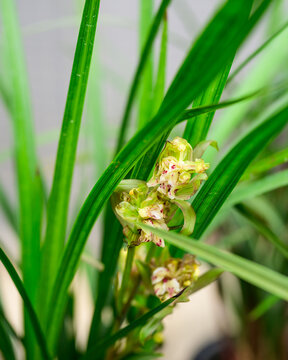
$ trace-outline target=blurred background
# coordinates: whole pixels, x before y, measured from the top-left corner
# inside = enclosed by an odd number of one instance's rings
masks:
[[[94,54],[92,61],[85,109],[81,129],[75,173],[72,190],[73,200],[70,210],[70,220],[73,221],[75,208],[79,207],[98,177],[112,158],[118,129],[129,89],[140,54],[139,35],[139,0],[106,0],[101,2],[99,15]],[[46,187],[50,189],[54,168],[58,137],[60,132],[74,53],[79,27],[83,1],[59,0],[17,1],[17,6],[28,70],[38,151],[46,181]],[[237,317],[222,300],[215,284],[195,294],[189,304],[181,304],[165,321],[165,335],[167,340],[164,346],[165,359],[192,359],[203,346],[226,336],[231,337],[240,329]],[[174,0],[168,11],[168,37],[167,88],[185,55],[202,27],[222,2],[218,0],[191,1],[187,0]],[[262,54],[249,63],[224,92],[223,99],[244,95],[263,86],[271,86],[275,80],[286,81],[287,77],[288,39],[288,31],[284,31]],[[288,1],[275,1],[270,10],[240,50],[233,66],[232,71],[270,36],[278,30],[287,21],[287,17]],[[15,206],[17,202],[16,183],[11,155],[13,150],[11,124],[5,105],[0,102],[0,180]],[[84,344],[92,312],[92,302],[87,295],[89,291],[85,278],[79,272],[73,284],[77,297],[76,306],[79,345]],[[12,324],[21,332],[21,302],[5,271],[0,264],[0,291],[10,296],[4,296],[4,307],[10,310],[9,315]],[[6,250],[14,259],[19,257],[17,241],[13,231],[0,212],[0,227]],[[209,137],[217,140],[217,119],[222,116],[222,129],[226,119],[236,113],[235,108],[216,113],[215,129]],[[100,227],[96,225],[90,237],[90,245],[97,259],[100,236]],[[239,284],[233,276],[225,275],[224,280],[235,294],[240,293]],[[234,139],[233,133],[229,142],[220,145],[219,159]],[[239,120],[252,109],[246,104],[244,109],[238,108]],[[160,2],[155,0],[155,12]],[[0,76],[5,67],[0,66]],[[265,74],[258,69],[266,69]],[[159,47],[159,38],[155,47]]]

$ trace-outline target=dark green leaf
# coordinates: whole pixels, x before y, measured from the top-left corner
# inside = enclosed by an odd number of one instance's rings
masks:
[[[125,142],[126,132],[129,126],[130,115],[132,107],[138,87],[140,81],[141,75],[144,69],[150,53],[159,28],[164,14],[171,0],[162,0],[161,4],[152,24],[146,41],[142,51],[132,83],[130,88],[129,93],[125,107],[124,113],[121,122],[121,126],[119,135],[116,149],[116,153],[120,150]]]
[[[233,147],[215,169],[199,192],[192,204],[197,216],[195,228],[193,235],[196,239],[200,238],[203,233],[215,216],[234,188],[249,164],[266,145],[273,140],[276,135],[280,132],[287,123],[288,119],[288,106],[284,109],[268,119],[246,135]]]
[[[239,213],[249,221],[260,233],[282,253],[282,255],[288,259],[288,246],[282,241],[279,238],[265,223],[261,217],[261,216],[251,209],[246,205],[242,204],[239,204],[235,206]]]
[[[40,350],[44,359],[47,360],[51,359],[47,347],[46,341],[43,334],[40,324],[32,304],[22,282],[14,267],[2,249],[0,247],[0,259],[10,276],[14,284],[23,300],[26,309],[30,319]]]
[[[169,232],[161,230],[145,225],[140,225],[145,229],[150,231],[163,238],[169,243],[185,251],[195,255],[212,264],[232,273],[242,279],[254,285],[279,297],[284,300],[288,301],[288,277],[274,271],[269,268],[256,263],[233,254],[220,250],[213,246],[193,240],[186,236],[169,231]]]
[[[46,237],[43,249],[41,279],[40,283],[45,283],[45,288],[41,287],[40,292],[40,301],[44,317],[48,298],[51,291],[51,287],[56,275],[59,262],[64,245],[69,200],[79,131],[81,121],[90,65],[93,49],[94,40],[96,29],[100,0],[87,0],[85,4],[76,47],[69,87],[58,148],[54,176],[51,193],[48,204]]]

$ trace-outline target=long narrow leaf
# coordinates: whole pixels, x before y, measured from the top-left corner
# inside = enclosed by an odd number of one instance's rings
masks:
[[[153,44],[155,39],[164,14],[171,1],[172,0],[162,0],[162,2],[151,26],[151,28],[145,44],[142,51],[141,55],[131,86],[125,107],[124,113],[121,122],[121,126],[118,140],[116,149],[116,153],[121,149],[125,141],[127,129],[129,124],[129,120],[132,107],[135,97],[139,83],[140,77],[143,71]]]
[[[138,115],[138,130],[142,127],[151,119],[153,106],[152,92],[153,90],[153,45],[152,45],[147,58],[140,80],[139,87],[139,94],[138,98],[139,102]],[[141,52],[144,44],[145,47],[145,42],[149,28],[153,19],[153,0],[140,0],[139,13],[139,40],[140,48]]]
[[[0,209],[1,207],[3,213],[11,227],[16,233],[17,234],[19,230],[18,225],[17,217],[16,212],[7,196],[6,192],[3,187],[1,183],[0,184]]]
[[[231,60],[220,72],[214,80],[200,96],[196,98],[193,104],[193,108],[198,107],[209,104],[217,104],[219,101],[225,86],[232,63]],[[216,112],[211,112],[204,115],[197,117],[191,121],[187,122],[183,136],[190,144],[194,147],[201,141],[205,140],[215,113]]]
[[[239,204],[236,207],[236,208],[240,214],[250,222],[264,237],[280,251],[282,255],[288,259],[288,245],[281,241],[277,235],[267,226],[261,217],[256,213],[250,209],[247,205]]]
[[[282,150],[272,154],[262,159],[248,167],[246,171],[242,177],[241,180],[247,180],[255,177],[260,174],[265,172],[275,167],[288,162],[288,148]]]
[[[238,203],[252,198],[274,190],[288,185],[288,170],[284,170],[278,172],[274,174],[268,175],[258,180],[253,181],[246,184],[241,184],[231,195],[224,206],[231,206]]]
[[[244,172],[250,163],[256,156],[284,127],[288,121],[288,106],[281,111],[268,119],[246,135],[228,153],[215,169],[199,192],[192,204],[197,216],[195,229],[193,235],[194,238],[200,238],[203,233],[215,216],[234,188]]]
[[[0,356],[2,352],[3,358],[3,359],[10,360],[15,360],[15,356],[13,346],[10,338],[7,331],[4,326],[3,323],[0,322]]]
[[[244,60],[233,72],[229,77],[227,83],[228,83],[234,79],[238,74],[241,70],[242,71],[245,66],[249,63],[257,56],[275,39],[284,31],[288,28],[288,22],[286,22],[283,26],[270,37],[259,47]]]
[[[49,298],[51,287],[56,274],[59,262],[64,245],[69,200],[79,131],[84,103],[90,65],[93,49],[94,40],[96,29],[100,0],[86,0],[77,43],[72,70],[60,137],[57,154],[53,183],[48,205],[47,220],[47,228],[43,252],[41,278],[41,283],[45,283],[45,288],[40,289],[40,303],[45,316],[46,305]]]
[[[10,276],[14,284],[23,300],[25,307],[30,318],[37,341],[43,357],[46,360],[51,359],[47,348],[47,344],[45,339],[38,319],[32,304],[22,282],[14,267],[2,249],[0,247],[0,259]]]
[[[154,233],[163,238],[169,243],[185,251],[193,254],[212,264],[220,267],[225,270],[230,272],[242,279],[252,284],[285,300],[288,301],[288,277],[274,271],[266,267],[236,255],[220,250],[213,246],[193,240],[190,238],[180,234],[161,230],[145,225],[140,225],[145,229]]]
[[[23,277],[24,284],[33,304],[35,303],[40,266],[40,244],[42,201],[41,189],[39,172],[37,166],[37,160],[32,110],[29,85],[24,53],[21,38],[19,24],[17,17],[17,11],[14,0],[1,0],[0,4],[3,29],[3,39],[5,42],[5,54],[7,67],[5,71],[9,81],[10,100],[9,107],[12,122],[14,142],[14,160],[16,169],[19,204],[19,233],[22,245],[21,250]],[[25,322],[26,342],[27,355],[32,354],[34,341],[33,337],[33,333],[29,319],[25,311],[24,318]]]

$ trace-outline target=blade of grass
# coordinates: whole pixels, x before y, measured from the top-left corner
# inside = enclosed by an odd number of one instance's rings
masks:
[[[242,62],[232,73],[229,77],[227,83],[227,84],[231,82],[239,73],[241,71],[242,71],[245,66],[249,63],[265,49],[266,49],[266,47],[270,45],[271,42],[275,39],[284,31],[288,28],[288,22],[286,22],[283,26],[270,37],[259,47]]]
[[[33,329],[42,355],[43,359],[47,360],[51,359],[47,348],[47,344],[42,330],[38,319],[28,294],[25,289],[24,285],[16,271],[13,265],[2,249],[0,247],[0,259],[10,276],[14,284],[23,300],[25,307],[30,318]]]
[[[0,2],[3,30],[5,42],[6,70],[6,75],[11,85],[11,102],[10,113],[12,122],[14,142],[14,159],[16,166],[18,194],[19,200],[19,232],[22,245],[21,249],[23,278],[24,284],[33,304],[35,303],[39,270],[40,268],[40,244],[42,201],[40,181],[39,173],[37,167],[37,159],[31,105],[30,92],[24,54],[15,4],[13,0],[1,0]],[[29,357],[32,352],[33,344],[35,341],[26,311],[24,317],[25,322],[26,344],[26,349]]]
[[[140,79],[139,90],[139,97],[138,120],[138,130],[142,127],[151,119],[152,113],[152,109],[153,101],[152,97],[153,81],[153,44],[152,44]],[[139,13],[139,33],[140,57],[143,50],[145,43],[153,18],[153,0],[140,0]]]
[[[106,208],[104,224],[104,231],[101,255],[101,262],[106,265],[103,272],[99,274],[98,286],[97,289],[95,307],[89,333],[88,344],[88,348],[92,346],[99,335],[101,329],[101,316],[102,310],[107,301],[111,291],[112,279],[115,273],[119,254],[122,246],[122,240],[123,236],[122,227],[115,216],[110,204],[110,202]],[[109,242],[105,240],[109,238]]]
[[[250,28],[240,32],[246,24],[252,1],[246,0],[240,3],[231,0],[219,11],[192,48],[175,78],[156,116],[141,130],[131,140],[115,158],[89,194],[82,208],[74,225],[65,250],[54,286],[50,302],[48,316],[50,321],[48,333],[49,343],[55,343],[62,318],[66,297],[66,291],[75,273],[80,256],[90,231],[104,204],[108,200],[117,184],[121,181],[138,160],[151,148],[167,128],[171,128],[177,123],[177,118],[198,94],[209,84],[235,51],[238,46],[250,30]],[[215,49],[214,43],[218,43]],[[226,32],[229,26],[230,31]]]
[[[219,277],[224,271],[220,269],[216,268],[207,272],[201,276],[199,278],[194,284],[186,288],[179,293],[173,297],[167,300],[161,304],[133,322],[124,328],[120,330],[114,334],[98,341],[80,360],[99,359],[99,355],[108,347],[114,344],[118,340],[122,338],[127,336],[131,331],[138,327],[146,324],[148,320],[172,303],[176,303],[180,302],[187,297],[207,286],[219,278]]]
[[[46,308],[52,285],[55,278],[64,245],[67,222],[68,208],[78,137],[83,109],[90,65],[92,55],[98,15],[100,0],[86,0],[84,8],[74,58],[67,98],[58,148],[54,175],[51,192],[48,203],[46,236],[43,248],[43,252],[41,274],[41,283],[45,283],[45,288],[40,286],[39,293],[39,307],[47,325]]]
[[[167,58],[168,33],[168,29],[167,10],[164,12],[162,24],[162,32],[160,48],[158,67],[155,86],[154,87],[153,103],[154,111],[153,113],[156,114],[163,100],[165,93],[166,66]]]
[[[288,148],[287,148],[266,157],[249,166],[242,177],[241,180],[247,180],[256,177],[261,174],[275,167],[283,164],[288,162]]]
[[[225,86],[231,68],[232,62],[231,60],[220,72],[213,81],[201,95],[194,100],[192,108],[198,107],[209,104],[217,104],[220,99]],[[205,140],[209,130],[211,124],[215,114],[215,112],[211,112],[195,118],[191,121],[188,120],[184,131],[183,137],[194,147],[201,141]]]
[[[273,307],[276,303],[280,301],[279,297],[272,295],[268,295],[265,299],[260,302],[249,314],[249,318],[253,321],[257,320]]]
[[[190,238],[180,234],[161,230],[145,225],[141,225],[142,228],[152,232],[157,235],[165,239],[168,243],[181,249],[186,252],[193,254],[212,264],[220,267],[226,271],[228,271],[240,278],[270,293],[280,297],[282,299],[288,301],[288,277],[283,275],[264,266],[236,255],[222,251],[213,246],[193,240]]]
[[[258,215],[255,211],[255,210],[252,211],[247,205],[241,204],[239,204],[235,206],[235,207],[242,216],[256,228],[259,232],[261,234],[272,244],[276,247],[281,254],[288,259],[288,245],[286,244],[281,240],[279,238],[265,223],[266,222],[262,220],[264,219]]]
[[[287,42],[287,36],[286,32],[283,32],[270,44],[269,51],[263,52],[261,58],[258,58],[257,61],[249,73],[241,83],[232,95],[237,97],[244,93],[251,92],[257,88],[261,88],[270,83],[279,69],[285,64],[286,58],[286,54],[283,48]],[[245,103],[240,104],[226,111],[218,120],[217,124],[211,133],[211,138],[217,141],[220,148],[227,140],[234,130],[236,130],[238,126],[250,109],[252,103],[248,101]],[[214,162],[215,154],[211,152],[208,152],[208,158],[206,154],[207,162]],[[277,53],[277,57],[273,54]]]
[[[194,238],[200,238],[203,233],[228,197],[250,163],[256,156],[284,127],[287,123],[288,119],[288,106],[281,111],[271,117],[251,131],[245,136],[232,148],[218,165],[199,192],[192,204],[197,216],[195,228],[193,235]]]
[[[166,64],[167,52],[168,29],[167,22],[167,9],[163,16],[163,25],[160,49],[158,68],[158,72],[156,78],[156,82],[154,87],[153,106],[153,115],[155,115],[159,109],[163,100],[165,93]],[[162,148],[165,141],[166,141],[170,131],[164,134],[157,142],[150,151],[145,154],[139,161],[134,168],[131,175],[132,178],[147,180],[147,179]]]
[[[22,343],[24,342],[22,337],[19,336],[14,329],[6,317],[3,311],[1,304],[0,305],[0,322],[2,322],[7,329],[10,335],[14,337],[14,338]]]
[[[19,229],[16,212],[12,205],[2,184],[0,182],[0,207],[7,221],[11,227],[15,232],[17,234],[19,233]]]
[[[244,201],[263,194],[288,185],[288,170],[284,170],[278,172],[274,174],[268,175],[258,180],[244,184],[239,185],[231,195],[224,206],[231,206]]]
[[[13,347],[12,342],[6,328],[4,327],[4,323],[3,325],[1,321],[0,324],[0,356],[2,353],[3,357],[3,360],[5,359],[8,360],[16,360]]]
[[[141,75],[144,69],[150,53],[157,34],[164,14],[171,1],[172,0],[162,0],[161,4],[155,16],[152,24],[145,44],[142,51],[132,83],[130,88],[129,93],[125,107],[124,113],[121,121],[121,125],[118,140],[116,150],[117,154],[125,142],[127,129],[129,127],[130,115],[132,107],[137,91],[140,80]]]
[[[104,121],[103,97],[101,91],[101,73],[102,69],[99,57],[99,52],[100,48],[97,44],[97,38],[92,59],[92,65],[88,82],[87,97],[87,104],[86,109],[88,122],[86,132],[87,140],[91,146],[93,158],[93,162],[95,169],[95,179],[97,179],[104,170],[108,162],[107,136],[108,130]]]

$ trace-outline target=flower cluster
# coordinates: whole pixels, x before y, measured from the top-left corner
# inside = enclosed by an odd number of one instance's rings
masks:
[[[179,203],[191,198],[199,188],[202,181],[207,179],[205,171],[209,168],[209,164],[205,163],[201,157],[208,145],[213,144],[211,141],[206,141],[199,144],[193,150],[190,144],[184,139],[177,137],[174,140],[166,142],[165,146],[158,159],[152,178],[147,182],[137,181],[137,186],[133,186],[133,180],[130,180],[130,189],[128,185],[123,191],[123,186],[115,190],[118,195],[118,199],[117,203],[114,207],[116,214],[123,227],[123,232],[125,236],[128,246],[136,246],[145,242],[152,242],[158,246],[164,247],[164,240],[150,232],[145,231],[135,224],[141,223],[165,230],[169,230],[167,223],[170,221],[178,206],[183,211],[184,206]]]
[[[183,259],[176,259],[170,258],[165,262],[164,266],[158,267],[153,271],[151,281],[156,295],[162,302],[174,296],[186,287],[191,285],[195,281],[197,280],[199,273],[199,263],[195,259],[195,257],[189,254],[186,254]]]
[[[144,242],[153,242],[156,246],[164,247],[164,240],[150,232],[139,229],[133,224],[140,223],[144,223],[156,228],[160,228],[164,230],[168,230],[168,226],[165,224],[171,207],[169,201],[155,191],[151,191],[145,183],[138,187],[130,190],[129,193],[123,192],[121,195],[121,202],[117,205],[115,209],[120,221],[124,227],[123,232],[127,240],[129,246],[136,246]]]
[[[203,159],[194,158],[194,153],[192,147],[186,140],[179,137],[174,138],[171,142],[167,142],[163,151],[160,156],[155,168],[152,178],[147,183],[148,187],[153,187],[157,186],[157,190],[164,195],[171,199],[181,199],[188,200],[198,189],[200,185],[200,180],[205,180],[208,178],[204,171],[209,168],[209,164],[205,163]],[[198,174],[197,178],[192,177],[192,174]],[[197,185],[195,181],[197,179]]]

